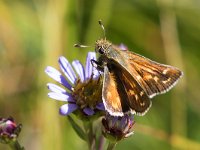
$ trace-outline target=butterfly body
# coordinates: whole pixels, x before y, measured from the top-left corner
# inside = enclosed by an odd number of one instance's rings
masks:
[[[178,69],[174,67],[167,65],[161,64],[153,61],[138,54],[131,52],[127,50],[123,50],[117,46],[114,45],[110,42],[105,39],[101,39],[96,41],[95,50],[100,55],[97,61],[98,69],[104,72],[103,86],[102,95],[103,101],[105,108],[111,115],[116,116],[123,116],[125,113],[130,112],[134,114],[143,115],[147,112],[151,105],[151,98],[158,94],[164,93],[173,87],[177,83],[178,79],[182,76],[182,72]]]

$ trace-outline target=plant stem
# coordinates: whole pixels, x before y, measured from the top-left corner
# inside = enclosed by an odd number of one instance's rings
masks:
[[[99,139],[99,145],[98,150],[103,150],[104,145],[105,141],[104,137],[103,136],[102,134]]]
[[[92,122],[88,122],[84,124],[85,126],[85,130],[88,138],[87,142],[88,140],[88,146],[89,150],[95,150],[96,149],[95,140],[95,136],[93,132],[93,123]]]
[[[114,150],[114,149],[117,144],[117,142],[109,142],[109,144],[107,150]]]
[[[15,141],[10,143],[9,145],[12,150],[25,150],[23,146],[22,148],[17,140]]]

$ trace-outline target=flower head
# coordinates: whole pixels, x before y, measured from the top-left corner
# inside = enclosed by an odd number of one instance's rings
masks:
[[[120,117],[116,116],[112,116],[108,114],[106,114],[105,118],[102,119],[103,129],[103,135],[110,140],[115,142],[128,137],[133,134],[132,128],[134,124],[134,119],[132,114],[125,114],[124,116]]]
[[[62,85],[64,87],[61,87],[55,84],[49,83],[47,84],[48,88],[51,92],[47,93],[50,98],[66,102],[66,104],[62,105],[60,108],[60,114],[63,115],[68,115],[73,112],[87,116],[91,116],[95,114],[97,112],[104,110],[104,106],[102,102],[101,97],[102,82],[98,72],[95,67],[93,67],[91,63],[91,59],[96,59],[96,54],[93,52],[89,52],[86,61],[86,65],[85,69],[84,67],[78,60],[74,60],[71,65],[66,58],[62,56],[59,58],[59,62],[60,68],[63,74],[62,75],[59,71],[52,67],[48,66],[45,71],[48,75]]]
[[[21,130],[22,125],[21,124],[17,125],[16,124],[14,121],[15,120],[11,117],[10,117],[6,119],[4,118],[0,118],[0,141],[1,143],[5,143],[7,144],[11,142],[11,141],[15,141],[19,134]]]

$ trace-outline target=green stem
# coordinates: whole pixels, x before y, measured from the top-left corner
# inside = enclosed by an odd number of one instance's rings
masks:
[[[25,150],[23,146],[22,148],[17,140],[15,141],[10,143],[9,145],[12,150]]]
[[[92,122],[89,122],[85,123],[85,129],[88,139],[87,138],[88,146],[89,150],[95,150],[96,149],[95,140],[95,136],[93,132],[93,123]]]
[[[117,142],[109,142],[109,144],[107,150],[114,150],[114,149],[117,144]]]
[[[105,141],[105,139],[102,134],[99,139],[99,145],[98,150],[103,150],[104,145]]]

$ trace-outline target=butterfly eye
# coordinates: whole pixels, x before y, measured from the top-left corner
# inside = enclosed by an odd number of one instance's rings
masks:
[[[99,52],[100,54],[104,54],[104,49],[103,48],[99,48]]]

